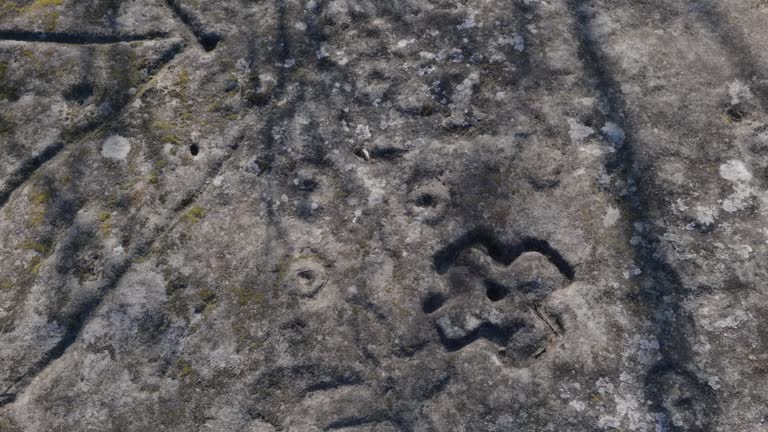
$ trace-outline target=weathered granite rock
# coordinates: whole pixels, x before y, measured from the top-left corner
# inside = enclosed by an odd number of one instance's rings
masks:
[[[764,1],[496,0],[453,2],[441,0],[236,0],[216,1],[0,0],[0,431],[663,431],[759,431],[768,429],[768,287],[766,283],[768,187],[768,4]]]

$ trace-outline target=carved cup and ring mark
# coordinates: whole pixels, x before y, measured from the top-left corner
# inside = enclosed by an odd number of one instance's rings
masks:
[[[435,254],[435,269],[447,279],[448,293],[429,293],[423,302],[423,309],[435,326],[441,342],[447,351],[458,351],[482,339],[496,344],[506,364],[517,367],[524,367],[543,354],[564,329],[558,317],[547,309],[547,300],[553,292],[566,286],[574,277],[572,268],[547,242],[535,239],[527,239],[514,245],[506,245],[496,240],[494,236],[480,231],[470,233]]]

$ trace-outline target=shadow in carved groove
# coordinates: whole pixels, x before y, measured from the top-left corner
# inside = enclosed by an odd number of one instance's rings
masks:
[[[469,249],[480,246],[494,261],[508,267],[524,253],[535,252],[544,256],[558,271],[567,282],[573,281],[575,277],[574,269],[561,254],[545,240],[529,237],[515,243],[505,243],[499,240],[492,230],[481,227],[470,231],[434,254],[434,267],[439,274],[443,274],[453,267],[461,255]],[[460,350],[480,339],[485,339],[503,348],[509,347],[521,332],[535,328],[528,319],[520,317],[501,324],[491,322],[487,319],[474,329],[459,336],[448,334],[442,326],[435,323],[442,344],[447,351],[452,352]],[[533,316],[543,324],[544,333],[540,334],[540,340],[533,340],[514,347],[518,355],[526,357],[537,357],[547,349],[539,344],[546,334],[548,338],[562,334],[562,326],[542,314],[536,301],[526,300],[523,308],[529,309]],[[492,279],[488,278],[484,280],[487,299],[493,303],[503,300],[511,291],[521,287],[506,287]],[[449,299],[441,293],[434,293],[427,296],[422,303],[422,308],[425,314],[430,315],[438,311]]]
[[[133,35],[107,35],[87,33],[65,33],[34,31],[14,30],[0,30],[0,40],[6,41],[33,42],[83,45],[88,44],[112,44],[124,42],[136,42],[160,39],[168,37],[167,33],[158,31],[145,34]]]
[[[434,256],[434,265],[437,272],[443,274],[451,267],[463,251],[477,245],[483,246],[491,258],[501,264],[508,266],[524,252],[538,252],[545,256],[560,272],[563,276],[570,280],[574,279],[575,273],[573,268],[558,251],[551,247],[547,241],[531,237],[527,237],[518,243],[506,244],[497,239],[493,231],[487,228],[482,227],[471,230],[439,251]]]
[[[219,33],[207,30],[201,20],[187,10],[179,4],[178,0],[166,0],[166,4],[181,21],[184,25],[188,27],[205,51],[209,52],[215,49],[218,45],[222,38],[222,37]]]

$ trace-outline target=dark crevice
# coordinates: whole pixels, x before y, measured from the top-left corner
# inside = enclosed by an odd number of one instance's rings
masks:
[[[154,32],[138,35],[107,35],[83,33],[64,33],[33,31],[12,30],[0,30],[0,40],[26,42],[39,42],[65,44],[112,44],[124,42],[130,42],[154,40],[164,38],[168,36],[166,32]]]
[[[13,192],[25,183],[40,167],[53,158],[65,147],[64,142],[58,141],[48,146],[38,155],[22,163],[20,167],[15,170],[9,177],[2,189],[0,189],[0,209],[6,204]]]
[[[146,70],[147,75],[151,76],[155,74],[164,67],[186,48],[186,42],[179,40],[175,43],[159,58],[151,64],[147,65]]]
[[[485,339],[493,343],[502,347],[506,347],[517,332],[525,327],[524,323],[518,322],[508,326],[500,326],[488,322],[484,322],[475,330],[459,338],[451,338],[444,334],[440,327],[437,327],[441,342],[448,352],[453,352],[458,351],[480,339]]]
[[[529,237],[520,242],[507,244],[498,239],[494,232],[488,228],[480,227],[468,232],[436,253],[433,258],[435,268],[439,274],[445,273],[455,262],[463,251],[475,246],[482,246],[493,260],[503,265],[508,266],[521,255],[526,252],[537,252],[545,256],[560,272],[563,276],[570,280],[575,279],[575,271],[565,258],[545,240]]]
[[[369,160],[370,158],[370,153],[366,150],[362,148],[361,148],[354,150],[353,154],[358,157],[362,159]]]
[[[209,33],[203,33],[197,37],[205,51],[209,52],[215,49],[218,45],[221,40],[221,36],[215,33],[207,32]]]
[[[369,313],[381,321],[387,321],[388,319],[387,315],[383,312],[381,307],[374,303],[366,299],[359,295],[357,295],[349,300],[350,303],[356,305],[360,307],[365,311]]]
[[[178,0],[166,0],[167,5],[181,21],[185,25],[188,27],[205,51],[209,52],[214,50],[222,39],[222,36],[216,32],[206,30],[204,24],[194,15],[179,4]]]
[[[0,394],[0,407],[12,403],[16,400],[16,394],[14,393],[2,393],[4,394]]]
[[[311,284],[316,278],[316,277],[315,273],[311,270],[302,270],[297,273],[298,277],[305,280],[309,283]]]
[[[428,347],[431,341],[427,340],[424,340],[411,345],[402,346],[394,352],[395,357],[402,358],[411,358]]]
[[[563,331],[562,327],[558,324],[553,324],[539,309],[536,305],[529,305],[531,309],[540,320],[546,324],[549,328],[555,335],[559,335]]]
[[[425,193],[418,196],[415,201],[415,206],[424,208],[428,207],[434,207],[437,205],[437,201],[436,197],[427,193]]]
[[[435,270],[441,274],[446,272],[455,262],[463,251],[477,245],[482,245],[490,257],[496,261],[507,265],[513,261],[511,249],[501,242],[492,231],[486,228],[481,227],[471,230],[434,254],[433,258]]]
[[[427,296],[422,305],[422,309],[426,314],[430,314],[436,311],[442,307],[446,300],[445,296],[439,293],[434,293]]]
[[[589,0],[569,0],[567,4],[573,17],[574,29],[584,70],[594,81],[595,89],[604,102],[608,112],[605,116],[624,130],[625,136],[624,142],[606,163],[607,173],[618,175],[635,188],[628,188],[628,193],[617,192],[623,212],[630,217],[625,239],[629,243],[632,236],[640,236],[642,241],[633,243],[634,260],[642,272],[638,297],[645,304],[654,325],[661,359],[647,372],[644,385],[645,398],[650,401],[648,408],[650,412],[659,413],[660,424],[673,418],[666,400],[673,395],[665,390],[664,383],[672,374],[698,388],[697,379],[687,368],[691,361],[691,347],[686,333],[694,328],[691,315],[685,311],[683,304],[684,287],[681,278],[658,247],[658,240],[663,234],[663,227],[651,224],[649,228],[639,232],[631,230],[635,222],[649,223],[653,194],[641,177],[642,165],[635,153],[635,147],[639,145],[629,118],[625,113],[627,105],[623,98],[620,84],[613,75],[593,34]],[[706,405],[707,418],[715,416],[718,409],[714,397],[696,390],[697,402]],[[663,430],[676,431],[681,429],[673,424],[661,424]],[[746,70],[756,71],[747,63]],[[734,43],[730,41],[726,45],[734,48]],[[671,320],[664,318],[671,315],[676,318]],[[704,424],[708,419],[701,419]]]
[[[94,88],[92,83],[87,81],[81,81],[81,82],[69,88],[64,94],[64,98],[69,101],[75,102],[79,105],[83,105],[85,101],[89,99],[93,96],[94,92]]]
[[[539,191],[544,191],[551,190],[557,188],[560,184],[560,179],[549,179],[543,180],[532,177],[527,178],[529,184],[533,187],[534,190]]]
[[[306,192],[313,192],[319,187],[319,183],[313,179],[300,179],[296,184],[296,188],[301,191]]]
[[[393,161],[398,159],[408,152],[409,150],[391,147],[387,147],[383,148],[376,148],[369,150],[362,148],[356,149],[353,153],[358,157],[362,159],[369,160],[377,159],[387,161]]]
[[[334,421],[326,426],[325,430],[327,431],[348,428],[364,426],[379,423],[379,421],[366,417],[361,416],[359,417],[348,417],[344,418]]]
[[[522,252],[537,252],[545,256],[567,279],[572,280],[575,278],[575,273],[573,268],[558,251],[553,248],[547,241],[530,237],[523,240],[522,248]]]
[[[357,372],[348,372],[324,381],[317,382],[306,389],[306,393],[321,391],[330,390],[346,386],[352,386],[362,384],[364,381],[361,375]]]
[[[382,148],[375,148],[370,151],[370,155],[372,159],[393,160],[398,159],[408,152],[408,150],[394,147],[386,147]]]
[[[429,117],[439,112],[431,105],[426,104],[416,108],[411,108],[405,109],[397,107],[395,109],[397,112],[405,116],[414,117]]]
[[[746,115],[738,105],[733,106],[726,107],[725,114],[731,122],[737,123],[742,121]]]
[[[330,390],[347,386],[363,385],[365,381],[363,373],[350,365],[344,366],[325,363],[306,363],[289,366],[280,366],[268,368],[259,374],[249,385],[251,394],[262,402],[274,400],[284,401],[287,394],[291,395],[290,397],[305,398],[314,392]],[[278,418],[274,414],[259,410],[248,414],[253,418],[269,418],[271,424],[279,424]],[[278,394],[274,390],[278,388],[284,390]]]
[[[508,293],[508,289],[504,286],[489,280],[485,281],[486,295],[489,300],[493,302],[497,302],[502,300],[506,297]]]

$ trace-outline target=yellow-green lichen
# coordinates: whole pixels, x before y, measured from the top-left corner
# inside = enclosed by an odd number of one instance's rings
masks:
[[[46,204],[51,198],[51,192],[48,190],[35,190],[31,196],[30,195],[30,199],[34,204],[41,205]]]
[[[15,99],[18,92],[13,86],[6,76],[8,73],[8,64],[4,62],[0,62],[0,100],[7,99]],[[9,128],[11,126],[15,126],[15,122],[13,117],[9,112],[4,114],[0,114],[0,133],[5,133],[9,131],[3,132],[3,129]]]
[[[183,379],[188,376],[189,376],[196,372],[194,370],[189,362],[183,359],[179,359],[177,365],[179,369],[178,378]]]
[[[161,136],[161,142],[165,144],[169,144],[176,145],[181,144],[181,141],[182,142],[180,138],[174,134],[165,134]]]
[[[37,255],[33,256],[29,263],[29,272],[32,274],[38,274],[41,267],[43,263],[43,259],[40,255]]]
[[[237,302],[241,306],[246,306],[250,304],[260,304],[263,300],[263,295],[255,290],[240,287],[236,287],[231,290],[232,293]]]
[[[108,236],[111,232],[112,226],[111,220],[112,216],[110,212],[101,212],[99,215],[99,221],[101,222],[100,227],[101,232],[104,237]]]
[[[182,70],[179,75],[176,82],[176,86],[180,87],[184,87],[188,84],[190,80],[190,76],[186,70]]]
[[[151,126],[156,129],[163,131],[167,131],[175,129],[175,125],[172,123],[168,121],[161,120],[157,120],[153,122]]]
[[[24,4],[20,4],[15,1],[9,0],[0,0],[0,11],[7,13],[12,12],[19,14],[24,14],[46,9],[51,7],[60,6],[63,4],[63,0],[35,0],[30,3]]]
[[[50,12],[45,16],[43,24],[44,28],[46,32],[55,32],[59,16],[59,12]]]
[[[0,135],[9,135],[15,131],[17,125],[13,117],[9,114],[0,114]],[[5,98],[4,94],[0,88],[0,100]]]
[[[202,219],[206,217],[207,213],[205,209],[200,206],[195,205],[191,208],[184,214],[183,219],[188,222],[193,223],[199,223]]]
[[[118,195],[114,194],[109,197],[109,198],[107,202],[107,205],[112,208],[114,208],[118,207],[120,202],[120,198]]]
[[[29,197],[30,202],[33,204],[33,208],[31,212],[31,216],[29,222],[33,227],[42,225],[46,221],[47,205],[52,197],[51,191],[47,189],[34,188]]]
[[[207,304],[211,303],[215,300],[216,296],[215,292],[209,288],[202,288],[198,293],[200,300]]]
[[[61,6],[64,2],[64,0],[37,0],[20,4],[16,1],[10,0],[0,0],[0,16],[8,14],[23,15],[32,13],[33,15],[43,11],[47,13],[45,17],[50,17],[50,14],[55,12],[50,10],[52,7]],[[46,21],[45,24],[46,31],[48,31],[50,21]],[[56,12],[56,16],[58,20],[58,12]]]
[[[208,112],[216,112],[221,110],[225,107],[219,101],[215,101],[207,105],[206,110]]]
[[[49,245],[38,242],[29,240],[22,243],[22,248],[26,250],[31,250],[36,252],[42,255],[46,256],[50,255],[51,251],[51,247]]]
[[[35,0],[25,8],[32,10],[38,9],[55,6],[59,6],[63,4],[63,0]]]
[[[154,171],[151,171],[148,177],[148,180],[149,184],[153,185],[157,185],[159,182],[159,177],[156,171],[152,170]]]

